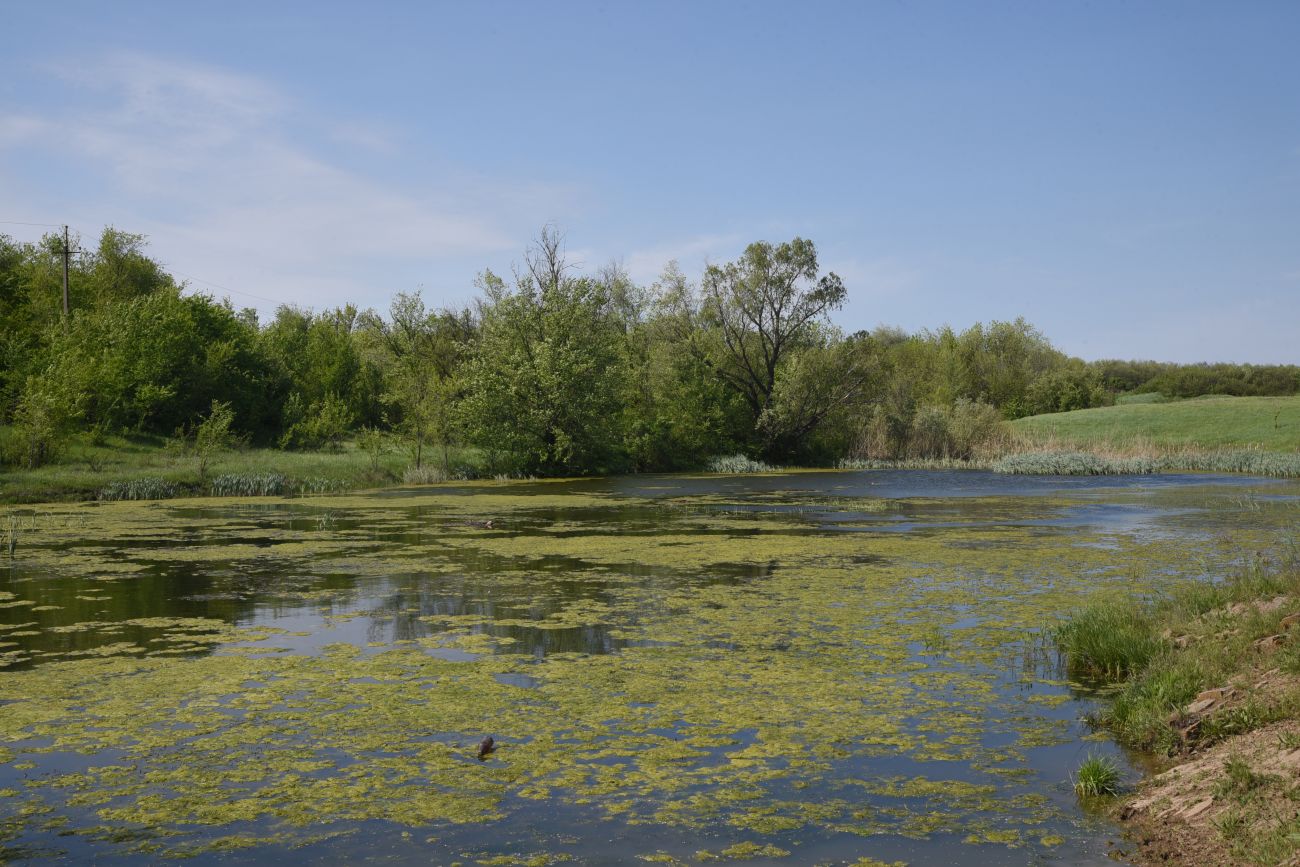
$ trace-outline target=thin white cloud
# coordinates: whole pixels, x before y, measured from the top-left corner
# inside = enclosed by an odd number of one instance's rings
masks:
[[[886,257],[870,259],[848,258],[823,259],[821,266],[823,271],[832,271],[841,278],[849,293],[850,299],[878,298],[898,295],[916,287],[920,283],[922,276],[920,269],[896,258]]]
[[[656,280],[670,261],[676,261],[686,274],[696,278],[704,269],[704,265],[733,259],[742,252],[745,243],[739,233],[701,235],[634,251],[625,257],[622,263],[629,276],[637,283],[648,285]]]
[[[374,291],[393,260],[410,265],[513,251],[567,192],[541,184],[513,184],[444,166],[431,169],[415,160],[419,181],[403,187],[374,173],[330,160],[325,143],[387,152],[386,160],[408,158],[398,151],[397,137],[382,131],[368,132],[358,120],[306,117],[292,98],[264,81],[216,68],[133,54],[113,54],[62,77],[69,89],[64,107],[41,114],[0,116],[0,148],[17,154],[20,148],[66,160],[103,186],[107,195],[81,197],[76,204],[82,218],[149,234],[154,252],[179,271],[258,295],[314,306],[342,303]],[[54,210],[52,202],[30,202],[39,211]]]
[[[18,115],[0,116],[0,147],[16,145],[39,138],[48,131],[49,124],[41,118]]]

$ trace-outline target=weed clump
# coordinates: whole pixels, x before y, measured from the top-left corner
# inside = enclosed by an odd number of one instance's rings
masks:
[[[1276,778],[1269,775],[1256,773],[1241,756],[1233,756],[1224,764],[1224,776],[1215,784],[1214,795],[1220,798],[1242,798]]]
[[[448,481],[450,475],[441,467],[429,464],[423,464],[419,466],[408,466],[403,473],[403,482],[408,485],[418,485],[442,483]]]
[[[276,473],[246,474],[227,474],[213,477],[208,488],[212,496],[224,497],[243,496],[280,496],[289,491],[290,482],[284,474]]]
[[[1104,457],[1084,452],[1028,452],[1007,455],[993,462],[991,469],[996,473],[1030,475],[1068,475],[1075,476],[1151,474],[1163,468],[1155,461],[1147,458],[1116,458]]]
[[[1054,637],[1065,654],[1068,668],[1072,674],[1109,682],[1119,680],[1141,669],[1165,647],[1165,643],[1154,630],[1150,610],[1126,600],[1108,599],[1084,608],[1055,630]]]
[[[751,459],[741,453],[728,456],[714,456],[707,463],[707,472],[722,474],[739,474],[762,473],[778,471],[779,468],[760,461]]]
[[[1111,757],[1091,753],[1081,764],[1076,772],[1073,787],[1075,792],[1081,796],[1087,797],[1112,796],[1119,793],[1121,776],[1119,767]]]
[[[97,499],[103,502],[129,500],[151,500],[168,499],[178,496],[180,492],[180,486],[173,482],[160,478],[147,477],[111,483],[98,491]]]

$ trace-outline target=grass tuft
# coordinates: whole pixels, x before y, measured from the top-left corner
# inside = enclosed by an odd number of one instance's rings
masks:
[[[1274,776],[1255,773],[1246,761],[1239,756],[1233,756],[1224,764],[1224,776],[1215,784],[1214,793],[1217,798],[1234,798],[1240,800],[1255,790],[1275,780]]]
[[[1150,611],[1127,600],[1107,599],[1086,607],[1055,629],[1054,637],[1065,655],[1068,669],[1074,675],[1111,682],[1122,679],[1143,667],[1167,645],[1154,631]]]
[[[1295,715],[1300,699],[1249,700],[1216,710],[1206,716],[1187,715],[1184,710],[1202,691],[1226,684],[1256,664],[1255,640],[1278,632],[1281,616],[1292,608],[1264,608],[1259,604],[1282,597],[1300,598],[1300,561],[1293,546],[1283,546],[1272,559],[1253,554],[1237,572],[1223,579],[1191,581],[1155,599],[1104,597],[1077,612],[1050,632],[1073,677],[1120,684],[1108,706],[1093,719],[1126,745],[1138,749],[1172,754],[1260,728],[1273,721]],[[1272,664],[1283,671],[1300,670],[1300,642],[1291,642],[1275,653]]]
[[[1120,787],[1121,774],[1118,766],[1112,758],[1091,753],[1080,765],[1075,774],[1073,786],[1075,792],[1081,796],[1086,797],[1112,796],[1118,794]]]

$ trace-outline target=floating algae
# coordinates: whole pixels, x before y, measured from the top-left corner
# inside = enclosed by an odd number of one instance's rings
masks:
[[[1248,516],[1204,513],[1216,491],[1199,487],[1197,508],[1181,492],[1106,491],[1120,522],[1089,494],[918,501],[856,509],[851,497],[814,491],[801,511],[798,494],[759,497],[752,513],[665,508],[639,497],[566,493],[555,483],[534,494],[473,493],[330,500],[336,529],[322,537],[302,502],[98,506],[73,530],[86,558],[117,562],[124,572],[58,564],[58,528],[33,545],[35,562],[5,585],[4,602],[58,599],[69,607],[37,617],[15,605],[7,635],[27,655],[0,675],[0,782],[0,855],[21,849],[190,857],[234,851],[268,858],[285,849],[363,854],[376,838],[398,835],[399,860],[542,864],[594,855],[588,841],[623,836],[652,863],[779,859],[807,844],[863,864],[897,862],[906,851],[978,863],[994,845],[1011,861],[1086,843],[1072,800],[1055,795],[1081,734],[1077,697],[1035,654],[1033,634],[1100,586],[1160,581],[1234,557],[1214,529],[1263,544],[1295,518],[1281,502]],[[138,538],[185,539],[192,560],[121,542],[123,524]],[[490,732],[499,748],[480,763],[473,747]],[[103,574],[131,574],[129,581],[88,583]],[[492,531],[464,522],[497,515]],[[83,609],[77,595],[109,596]],[[225,545],[225,533],[259,541]],[[661,847],[670,832],[681,850]]]

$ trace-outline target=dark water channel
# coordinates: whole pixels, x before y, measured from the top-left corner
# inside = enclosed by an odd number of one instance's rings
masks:
[[[1220,575],[1293,531],[1300,508],[1296,484],[1210,475],[1084,478],[997,476],[989,473],[868,471],[733,477],[644,477],[401,490],[353,497],[68,505],[19,509],[19,549],[0,569],[0,860],[145,863],[180,856],[202,863],[531,863],[1022,864],[1108,864],[1115,830],[1071,792],[1070,773],[1089,752],[1116,755],[1136,777],[1135,765],[1081,721],[1099,698],[1067,680],[1042,630],[1095,592],[1152,592],[1173,581]],[[499,748],[479,762],[475,744],[490,733]]]

